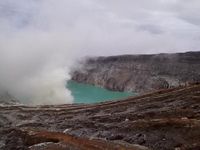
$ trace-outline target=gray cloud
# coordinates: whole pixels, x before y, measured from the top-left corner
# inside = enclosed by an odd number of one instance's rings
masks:
[[[24,31],[26,28],[40,32],[62,32],[76,43],[81,52],[84,48],[87,55],[99,55],[127,53],[146,53],[169,52],[176,51],[199,50],[198,44],[197,40],[200,32],[198,11],[200,6],[200,2],[197,0],[185,1],[187,0],[139,0],[129,0],[125,1],[119,0],[100,0],[86,0],[82,1],[78,0],[60,0],[59,2],[52,0],[31,0],[27,1],[23,0],[16,1],[12,0],[2,0],[0,3],[1,13],[1,18],[9,22],[12,28],[22,27]],[[165,42],[170,37],[172,37],[174,42]],[[145,46],[141,42],[149,44]],[[165,41],[160,41],[161,39]]]
[[[145,31],[149,32],[153,34],[162,34],[163,32],[163,31],[159,26],[148,24],[144,24],[139,26],[138,25],[138,30]]]
[[[125,0],[61,0],[57,1],[53,0],[1,0],[0,3],[0,67],[1,72],[0,83],[0,89],[7,90],[13,94],[26,102],[39,103],[57,103],[72,102],[72,98],[69,91],[65,90],[65,80],[70,78],[68,74],[69,68],[77,58],[83,57],[89,55],[110,55],[125,54],[152,53],[175,52],[181,52],[190,50],[195,51],[199,51],[200,28],[199,24],[200,18],[198,14],[200,7],[200,2],[196,0]]]

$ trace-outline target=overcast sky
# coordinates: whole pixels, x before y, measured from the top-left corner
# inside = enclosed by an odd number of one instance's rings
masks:
[[[200,17],[199,13],[200,7],[200,0],[58,0],[60,1],[52,0],[0,0],[0,33],[11,34],[6,32],[27,32],[32,31],[41,33],[42,32],[60,32],[63,38],[67,38],[72,44],[71,46],[79,52],[76,53],[82,53],[90,55],[107,55],[128,53],[132,54],[139,53],[175,52],[192,51],[196,51],[200,50]]]
[[[0,0],[0,91],[9,91],[10,94],[25,102],[34,104],[65,103],[71,103],[73,99],[69,91],[65,89],[66,80],[70,79],[69,72],[72,62],[78,58],[85,56],[98,55],[108,55],[148,53],[158,53],[196,51],[200,50],[200,0]]]

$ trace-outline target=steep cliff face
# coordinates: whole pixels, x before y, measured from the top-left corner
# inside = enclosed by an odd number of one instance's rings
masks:
[[[185,53],[168,54],[146,55],[128,55],[116,56],[104,57],[88,58],[80,69],[75,69],[72,73],[72,80],[79,81],[77,82],[87,83],[107,88],[107,89],[119,91],[133,91],[141,93],[154,90],[172,87],[176,87],[182,85],[193,83],[200,82],[200,52],[189,52]]]

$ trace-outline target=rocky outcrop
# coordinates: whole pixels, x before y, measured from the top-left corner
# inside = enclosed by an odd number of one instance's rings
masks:
[[[186,87],[181,87],[159,91],[135,97],[131,97],[125,100],[112,101],[96,104],[77,104],[50,106],[46,105],[42,106],[8,105],[0,105],[0,150],[24,150],[28,149],[33,150],[79,150],[116,149],[145,150],[149,149],[156,150],[200,150],[200,85],[191,85]]]
[[[4,130],[3,133],[7,132],[8,134],[9,140],[6,141],[7,146],[6,144],[5,148],[6,150],[10,149],[17,150],[17,149],[22,150],[52,150],[106,150],[104,149],[113,150],[149,150],[148,148],[135,144],[129,144],[125,142],[111,142],[106,140],[100,139],[93,139],[77,137],[67,134],[58,132],[44,131],[39,131],[27,129],[16,129],[12,129]]]
[[[111,90],[122,91],[131,91],[135,92],[142,93],[159,89],[165,89],[170,87],[174,87],[186,85],[191,83],[195,83],[200,82],[200,52],[189,52],[185,53],[169,54],[145,55],[130,55],[114,56],[106,57],[88,58],[84,63],[80,64],[83,67],[75,68],[72,72],[72,79],[78,82],[87,83],[106,88]]]

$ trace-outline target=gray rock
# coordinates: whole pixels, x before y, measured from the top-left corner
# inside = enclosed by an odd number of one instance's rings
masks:
[[[82,63],[79,68],[73,70],[72,75],[72,80],[83,83],[87,83],[106,88],[111,90],[120,91],[131,91],[141,93],[147,92],[159,89],[165,89],[171,87],[183,86],[187,85],[191,83],[195,83],[200,82],[200,52],[188,52],[186,53],[168,54],[146,55],[129,55],[115,56],[105,57],[89,58]]]

